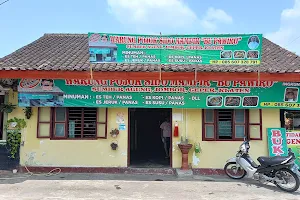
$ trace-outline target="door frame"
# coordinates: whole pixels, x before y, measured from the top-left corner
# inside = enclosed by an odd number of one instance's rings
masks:
[[[1,135],[0,140],[4,140],[4,142],[7,138],[7,133],[4,127],[5,123],[6,122],[8,118],[8,114],[4,112],[4,113],[0,113],[1,114],[2,114],[2,120],[1,118],[2,125],[2,129],[0,126],[2,133],[2,137]],[[8,94],[9,93],[5,92],[5,95],[1,95],[3,98],[3,102],[6,103],[8,102]]]
[[[131,155],[130,157],[131,147],[131,121],[130,110],[133,109],[140,109],[138,108],[128,108],[128,125],[127,123],[128,131],[128,139],[127,146],[128,144],[127,153],[127,167],[130,167],[130,161]],[[170,158],[169,156],[170,168],[174,167],[173,166],[172,160],[173,154],[173,130],[174,132],[173,125],[173,117],[172,112],[173,114],[173,109],[171,108],[167,108],[165,109],[169,109],[170,121],[172,127],[171,128],[170,146]],[[145,108],[148,109],[152,109],[152,108]]]

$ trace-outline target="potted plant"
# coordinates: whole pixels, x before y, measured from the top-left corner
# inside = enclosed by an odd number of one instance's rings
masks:
[[[0,112],[11,113],[16,107],[17,106],[10,103],[6,104],[2,103],[4,104],[0,104]]]
[[[188,154],[190,150],[193,146],[192,144],[189,144],[187,136],[184,140],[182,136],[181,138],[181,141],[178,145],[179,149],[180,148],[182,155],[182,165],[181,169],[183,170],[187,170],[189,169],[188,162]]]
[[[30,119],[32,115],[32,108],[31,107],[27,107],[23,109],[24,111],[24,113],[26,117],[26,119]]]
[[[116,150],[118,146],[117,142],[112,142],[110,146],[111,146],[112,150]]]
[[[195,153],[200,153],[201,151],[200,143],[198,142],[199,143],[195,143],[194,147],[195,151]]]
[[[111,136],[115,138],[116,137],[118,136],[119,132],[120,131],[116,128],[114,129],[110,132]]]

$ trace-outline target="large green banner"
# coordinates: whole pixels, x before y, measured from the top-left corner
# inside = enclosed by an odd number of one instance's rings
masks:
[[[262,45],[262,34],[235,34],[213,35],[135,35],[123,34],[101,33],[88,33],[89,45],[90,63],[109,63],[113,62],[122,63],[141,63],[164,64],[219,64],[224,65],[228,64],[233,65],[256,65],[260,64]]]
[[[249,109],[266,108],[280,108],[300,110],[299,93],[299,83],[264,81],[214,81],[160,80],[91,80],[72,79],[62,80],[40,79],[21,79],[18,87],[19,95],[19,106],[48,106],[53,107],[57,106],[72,107],[132,107],[163,108],[241,108]]]

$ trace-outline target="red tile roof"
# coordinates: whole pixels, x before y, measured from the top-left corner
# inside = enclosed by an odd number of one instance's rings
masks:
[[[88,44],[88,38],[87,34],[45,34],[44,36],[14,52],[0,59],[0,70],[57,70],[80,71],[85,71],[90,70]],[[193,64],[187,65],[162,65],[162,71],[171,71],[175,72],[194,71],[196,68],[199,72],[203,71],[208,72],[258,72],[256,71],[271,73],[284,73],[289,72],[300,73],[300,57],[293,53],[277,45],[265,38],[263,40],[262,63],[258,66],[232,65],[197,65]],[[96,71],[129,71],[133,72],[138,71],[146,72],[155,71],[159,71],[160,65],[158,64],[140,64],[108,63],[103,63],[99,64],[92,64],[93,70]]]

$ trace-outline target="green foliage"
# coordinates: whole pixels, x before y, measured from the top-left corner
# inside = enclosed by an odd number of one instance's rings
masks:
[[[14,126],[14,130],[20,132],[24,127],[25,129],[27,125],[25,120],[23,119],[18,118],[14,117],[14,118],[8,120],[5,126],[7,131],[9,129],[9,125],[14,122],[16,122],[17,123],[15,127]]]
[[[10,103],[6,104],[2,103],[4,104],[0,104],[0,112],[11,113],[16,107],[17,106]]]
[[[20,119],[15,117],[16,118],[9,119],[6,124],[5,127],[8,134],[7,137],[7,145],[10,152],[10,158],[15,159],[17,154],[19,151],[21,140],[21,130],[25,128],[27,125],[25,120],[24,119]],[[12,122],[17,124],[13,127],[10,126]]]
[[[12,132],[8,133],[7,139],[7,143],[10,153],[10,158],[15,159],[17,154],[18,153],[21,141],[21,133],[17,132],[13,131],[15,132]]]
[[[32,115],[32,108],[30,107],[26,107],[24,110],[23,108],[24,112],[24,113],[26,117],[26,119],[30,119]]]

